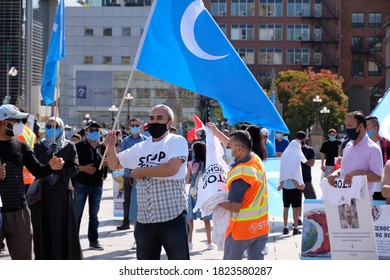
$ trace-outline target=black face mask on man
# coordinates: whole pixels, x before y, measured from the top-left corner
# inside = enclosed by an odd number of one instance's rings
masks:
[[[167,126],[168,122],[166,123],[148,123],[148,131],[151,136],[155,139],[159,138],[167,132],[168,130]]]
[[[351,140],[356,140],[358,137],[360,133],[361,132],[357,132],[356,129],[357,129],[359,125],[354,128],[346,129],[346,133],[348,138]]]

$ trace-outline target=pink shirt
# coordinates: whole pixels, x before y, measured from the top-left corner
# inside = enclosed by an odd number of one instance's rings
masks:
[[[371,171],[380,176],[381,176],[383,167],[383,162],[381,150],[379,146],[374,142],[366,135],[365,135],[360,142],[356,145],[354,145],[354,141],[352,140],[347,144],[343,152],[343,157],[341,163],[341,168],[340,177],[344,178],[346,174],[355,170],[367,171]],[[372,197],[374,190],[375,182],[369,182],[368,185],[370,197]]]

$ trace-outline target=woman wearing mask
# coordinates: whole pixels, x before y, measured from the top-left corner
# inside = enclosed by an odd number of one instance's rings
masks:
[[[198,218],[204,220],[205,229],[207,240],[207,250],[210,250],[214,248],[211,242],[211,222],[212,216],[210,215],[202,218],[201,212],[198,210],[195,214],[193,211],[195,204],[196,206],[197,187],[196,185],[198,181],[197,177],[202,175],[205,168],[206,148],[206,144],[201,141],[196,141],[192,146],[192,151],[193,159],[188,162],[187,174],[186,183],[191,185],[190,186],[188,198],[188,208],[189,212],[188,214],[189,234],[188,238],[189,246],[190,251],[193,247],[192,240],[192,236],[194,225],[193,220]]]
[[[79,165],[77,153],[74,143],[65,139],[64,128],[64,124],[61,118],[50,117],[46,122],[46,136],[41,142],[36,144],[34,148],[34,153],[40,162],[45,163],[49,161],[53,156],[62,157],[65,163],[62,169],[43,179],[42,201],[30,206],[32,216],[34,249],[36,259],[51,260],[70,260],[83,259],[82,255],[78,233],[73,197],[73,187],[70,179],[79,172]]]

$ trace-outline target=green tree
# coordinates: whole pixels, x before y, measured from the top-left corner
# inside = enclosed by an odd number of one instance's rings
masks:
[[[283,106],[283,118],[291,132],[294,133],[299,130],[305,130],[313,125],[317,117],[320,122],[322,128],[325,136],[329,128],[335,127],[339,124],[344,122],[344,118],[347,112],[347,106],[348,98],[343,91],[342,86],[343,78],[337,75],[333,74],[328,70],[322,70],[317,74],[310,68],[304,71],[296,71],[292,70],[280,72],[276,82],[279,101]],[[320,110],[325,106],[330,110],[330,114],[320,114]],[[322,99],[322,103],[316,103],[312,101],[317,95]]]

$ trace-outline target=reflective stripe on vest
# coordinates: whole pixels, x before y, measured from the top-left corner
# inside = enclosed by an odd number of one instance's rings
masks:
[[[266,185],[264,182],[264,171],[258,170],[253,167],[244,165],[237,168],[233,168],[227,179],[227,183],[229,186],[231,182],[237,179],[244,179],[245,182],[244,176],[254,180],[263,182],[261,187],[258,190],[249,208],[242,208],[238,214],[234,215],[234,219],[237,221],[241,221],[255,219],[259,218],[263,216],[268,213],[268,207],[263,207],[268,205],[268,199],[265,205],[264,202],[265,198],[268,198],[268,194],[266,189]],[[263,196],[261,195],[265,187],[265,191]]]
[[[227,181],[228,190],[231,186],[231,185],[234,180],[241,179],[250,185],[244,195],[244,199],[242,203],[242,207],[238,213],[234,213],[231,218],[229,227],[226,233],[227,237],[230,233],[235,240],[241,240],[250,239],[264,234],[268,234],[269,230],[268,215],[268,195],[266,179],[261,160],[255,155],[253,155],[252,159],[245,163],[239,164],[229,171]]]

